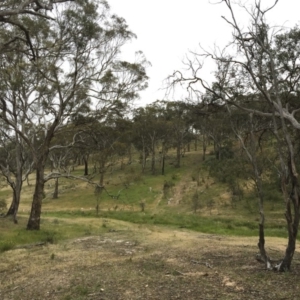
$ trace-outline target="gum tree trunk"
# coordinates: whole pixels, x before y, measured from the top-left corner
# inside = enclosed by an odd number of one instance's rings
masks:
[[[42,166],[37,166],[36,173],[36,177],[35,190],[34,192],[32,204],[30,216],[27,225],[27,230],[39,230],[40,228],[40,221],[41,213],[42,201],[44,197],[44,183],[45,185],[44,178],[44,165],[40,165]]]
[[[27,230],[39,230],[40,228],[41,211],[42,205],[42,201],[45,195],[44,190],[45,180],[44,175],[46,162],[49,155],[50,143],[54,135],[54,131],[59,122],[57,118],[52,124],[47,132],[43,145],[38,149],[37,148],[38,152],[33,152],[36,171],[35,182],[35,186],[32,203],[31,210],[27,225]]]

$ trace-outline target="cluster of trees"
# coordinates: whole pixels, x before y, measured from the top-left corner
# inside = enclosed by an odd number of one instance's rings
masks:
[[[177,151],[176,167],[180,167],[180,161],[185,144],[190,137],[190,122],[186,105],[182,103],[158,102],[148,107],[131,110],[130,105],[138,96],[138,92],[148,87],[146,70],[148,63],[141,52],[137,52],[134,63],[120,60],[121,47],[136,36],[128,29],[124,19],[110,14],[107,1],[64,1],[60,0],[48,1],[18,1],[8,0],[1,3],[0,26],[1,24],[0,43],[1,66],[0,71],[0,119],[1,125],[0,144],[0,170],[12,190],[12,201],[7,213],[17,224],[17,217],[23,183],[31,173],[35,173],[35,185],[30,216],[27,225],[28,230],[38,230],[40,226],[41,209],[44,196],[44,185],[49,180],[57,180],[53,197],[57,197],[59,176],[71,177],[71,171],[74,164],[83,163],[85,167],[84,173],[85,179],[96,185],[100,193],[103,186],[105,171],[119,157],[123,160],[127,155],[130,163],[132,145],[140,152],[142,169],[144,173],[147,160],[151,158],[151,172],[155,175],[158,162],[161,161],[161,172],[164,173],[164,161],[169,147],[176,147]],[[93,174],[100,174],[98,183],[92,180]],[[91,160],[93,164],[93,171],[88,170]],[[161,149],[157,152],[157,146],[161,144]],[[132,118],[127,117],[130,111]]]
[[[223,113],[227,115],[228,120],[237,139],[246,154],[251,167],[259,201],[260,220],[259,225],[259,240],[260,258],[266,265],[267,269],[289,270],[294,253],[300,218],[299,195],[299,161],[298,157],[299,145],[298,139],[300,126],[299,115],[299,86],[300,70],[299,66],[300,48],[300,30],[297,26],[291,29],[274,27],[270,26],[266,19],[269,11],[276,7],[278,0],[274,1],[273,6],[269,7],[263,7],[263,1],[258,0],[246,5],[239,4],[239,10],[242,6],[250,18],[249,24],[242,26],[232,0],[221,0],[221,4],[226,6],[230,17],[224,19],[232,28],[232,39],[224,50],[217,49],[213,52],[193,53],[191,58],[187,62],[190,72],[187,76],[179,71],[170,76],[170,85],[174,86],[179,83],[186,86],[191,96],[200,98],[202,103],[206,102],[223,107]],[[285,207],[285,215],[288,233],[288,243],[284,257],[278,264],[274,265],[265,251],[264,226],[264,211],[263,207],[264,193],[263,181],[267,176],[275,182],[279,180]],[[268,145],[272,147],[272,154],[269,158],[275,171],[267,174],[263,171],[261,155],[262,144],[266,137],[272,135]],[[216,63],[215,81],[211,84],[207,83],[201,74],[204,59],[211,59]]]
[[[94,117],[100,125],[115,115],[120,116],[125,112],[131,102],[138,97],[138,92],[147,87],[146,61],[142,53],[138,51],[135,62],[121,61],[120,56],[121,47],[135,37],[128,27],[124,19],[110,14],[108,2],[104,1],[25,0],[21,1],[7,0],[1,2],[0,25],[0,53],[1,57],[0,80],[0,111],[1,133],[1,170],[7,181],[13,190],[13,202],[9,210],[17,223],[16,218],[23,181],[34,170],[36,175],[35,188],[27,229],[39,229],[42,202],[45,182],[58,175],[48,174],[45,178],[45,168],[49,157],[56,165],[62,157],[56,153],[58,149],[69,149],[80,137],[80,130],[74,131],[69,145],[60,134],[71,123],[76,121],[81,115]],[[53,143],[55,135],[57,143]]]
[[[103,190],[105,174],[113,168],[123,168],[125,164],[139,163],[141,167],[141,173],[148,172],[154,174],[165,174],[165,162],[169,149],[176,149],[176,159],[172,164],[176,167],[180,167],[181,159],[185,151],[189,150],[191,143],[199,143],[200,133],[193,125],[196,121],[197,116],[192,113],[194,106],[183,102],[157,101],[150,105],[131,110],[132,117],[128,118],[119,108],[116,113],[107,114],[103,121],[98,114],[94,115],[95,111],[91,111],[87,114],[77,113],[56,132],[49,145],[49,152],[43,168],[43,183],[55,179],[53,198],[58,198],[58,179],[61,177],[84,180],[96,186],[98,198]],[[14,221],[17,222],[17,213],[21,195],[22,183],[36,169],[31,150],[25,143],[16,144],[14,135],[7,135],[1,139],[0,158],[1,173],[12,188],[13,194],[13,200],[6,216],[13,216]],[[84,165],[84,170],[82,176],[74,176],[72,170],[78,165]],[[31,138],[36,139],[36,134],[32,134]],[[19,190],[15,185],[20,182]],[[37,150],[39,145],[35,139]],[[44,134],[41,133],[41,140]],[[21,164],[19,168],[17,163]]]

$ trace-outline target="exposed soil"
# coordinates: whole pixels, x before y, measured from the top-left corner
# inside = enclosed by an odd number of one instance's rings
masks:
[[[300,254],[296,252],[292,271],[288,273],[277,273],[264,270],[264,266],[255,260],[257,239],[219,236],[163,228],[159,227],[139,226],[122,227],[111,224],[106,233],[100,236],[88,236],[56,244],[42,245],[12,250],[0,254],[0,299],[6,300],[11,299],[66,299],[101,299],[105,300],[124,299],[157,299],[161,300],[170,299],[256,299],[299,299]],[[282,257],[285,246],[285,240],[277,238],[269,238],[267,242],[267,249],[273,259]]]

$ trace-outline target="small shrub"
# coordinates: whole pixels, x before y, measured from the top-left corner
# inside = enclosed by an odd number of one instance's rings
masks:
[[[174,182],[170,181],[165,181],[163,187],[163,192],[164,198],[167,198],[173,186],[175,186]]]

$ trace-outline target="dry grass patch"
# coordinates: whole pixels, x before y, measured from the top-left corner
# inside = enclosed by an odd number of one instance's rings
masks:
[[[73,239],[52,245],[39,246],[28,249],[11,250],[1,254],[0,267],[0,299],[8,299],[108,299],[232,299],[298,299],[298,284],[293,283],[293,289],[290,288],[290,281],[300,274],[300,269],[298,263],[299,255],[296,251],[294,267],[290,274],[281,274],[265,271],[262,265],[255,261],[254,256],[257,251],[256,246],[257,238],[241,238],[204,234],[182,230],[172,230],[157,226],[137,225],[116,221],[107,220],[107,232],[94,236],[89,236]],[[271,237],[267,242],[267,246],[272,254],[280,256],[285,240]],[[76,223],[85,222],[92,222],[92,226],[99,224],[99,219],[76,219]],[[66,220],[66,222],[75,222],[75,220]]]

